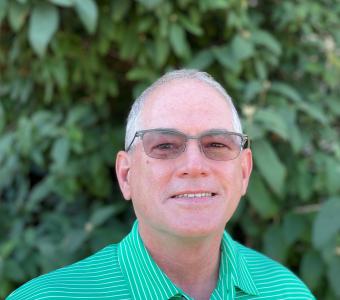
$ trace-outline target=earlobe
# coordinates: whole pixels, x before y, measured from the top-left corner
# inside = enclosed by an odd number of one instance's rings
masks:
[[[243,183],[242,188],[242,194],[243,196],[246,192],[248,186],[249,180],[252,170],[253,164],[252,157],[252,153],[250,149],[245,149],[244,151],[243,149],[241,165],[242,169],[242,179]]]
[[[127,200],[131,200],[130,175],[129,177],[130,172],[130,158],[127,152],[123,151],[119,151],[116,158],[116,173],[120,188],[124,198]]]

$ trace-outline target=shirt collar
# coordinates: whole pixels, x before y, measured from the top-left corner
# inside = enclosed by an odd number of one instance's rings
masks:
[[[183,291],[174,285],[164,272],[157,265],[148,252],[138,232],[138,221],[136,221],[129,235],[126,236],[119,245],[118,256],[120,266],[124,275],[128,281],[131,293],[133,299],[168,299],[177,294],[184,295]],[[222,243],[222,252],[218,284],[213,294],[218,293],[225,300],[229,289],[233,295],[236,291],[232,285],[236,286],[247,294],[258,295],[258,291],[247,266],[245,259],[238,249],[230,236],[224,231]]]
[[[183,292],[176,287],[166,275],[157,265],[148,252],[138,232],[138,221],[136,221],[129,235],[125,237],[119,245],[118,256],[120,266],[124,274],[128,281],[133,300],[134,299],[168,299],[173,296]]]
[[[255,295],[259,295],[259,291],[258,291],[251,273],[249,269],[245,258],[240,251],[240,249],[237,244],[225,230],[223,235],[222,244],[222,254],[220,266],[220,280],[223,280],[223,278],[227,278],[226,274],[231,274],[231,278],[232,284],[240,289],[247,294]]]

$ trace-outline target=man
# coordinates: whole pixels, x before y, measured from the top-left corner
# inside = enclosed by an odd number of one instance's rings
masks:
[[[314,299],[313,295],[299,279],[284,267],[268,258],[235,242],[223,229],[235,211],[241,198],[245,194],[252,168],[252,151],[246,147],[247,137],[243,135],[239,118],[231,100],[222,87],[207,74],[193,70],[179,70],[166,74],[145,91],[135,102],[129,115],[126,136],[126,150],[118,153],[116,161],[116,172],[123,195],[126,200],[132,200],[137,220],[130,234],[118,244],[109,246],[90,257],[77,263],[40,277],[28,283],[10,295],[8,300],[23,299],[194,299],[198,300],[213,299]]]

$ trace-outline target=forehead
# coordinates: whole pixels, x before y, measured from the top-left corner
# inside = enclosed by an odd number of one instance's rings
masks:
[[[190,134],[195,134],[205,130],[216,128],[231,130],[233,129],[232,122],[232,114],[229,104],[221,93],[206,83],[195,79],[174,79],[155,88],[147,97],[145,104],[141,113],[141,122],[142,129],[159,128],[174,128]]]

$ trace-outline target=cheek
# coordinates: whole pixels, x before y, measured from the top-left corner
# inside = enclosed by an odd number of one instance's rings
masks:
[[[159,195],[159,192],[165,189],[168,176],[170,172],[165,168],[161,165],[159,161],[154,161],[154,160],[142,157],[138,157],[133,163],[134,167],[131,171],[131,180],[132,198],[139,199],[143,199],[143,203],[151,201],[149,200]],[[143,204],[143,206],[147,206]]]
[[[220,173],[219,178],[227,192],[234,194],[230,196],[237,196],[241,193],[243,184],[242,173],[241,169],[236,166],[229,167],[231,168],[225,168],[224,172]]]

